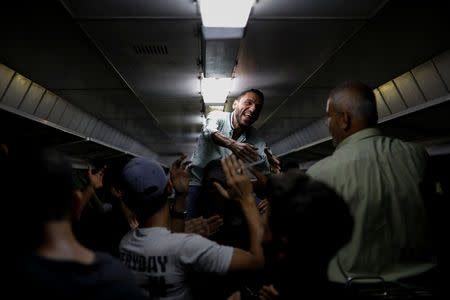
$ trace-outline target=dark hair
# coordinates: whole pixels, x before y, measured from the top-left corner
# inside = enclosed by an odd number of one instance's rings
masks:
[[[236,99],[238,100],[247,93],[251,92],[256,94],[261,100],[263,103],[264,101],[264,96],[263,92],[257,89],[251,88],[253,89],[249,89],[242,92],[238,95]]]
[[[141,222],[146,218],[153,215],[161,209],[165,204],[169,202],[169,196],[165,190],[164,193],[161,195],[154,197],[149,201],[142,201],[138,204],[136,209],[135,212],[138,220]]]
[[[276,237],[286,237],[289,243],[288,252],[294,253],[294,258],[306,254],[321,260],[326,265],[339,249],[350,240],[353,228],[353,219],[345,202],[333,189],[324,183],[313,179],[299,170],[297,171],[291,170],[290,173],[270,176],[268,180],[268,197],[272,210],[271,226]]]
[[[24,207],[34,218],[38,218],[43,222],[51,220],[62,220],[69,217],[72,212],[73,206],[73,193],[72,166],[70,160],[63,154],[51,148],[27,148],[21,155],[16,157],[12,174],[12,182],[17,196]]]
[[[346,91],[350,92],[352,97],[348,103],[355,114],[363,119],[367,120],[368,126],[376,126],[378,121],[378,115],[376,103],[376,99],[375,95],[373,91],[370,87],[363,83],[359,81],[348,81],[341,84],[331,91],[330,96],[333,96],[335,108],[337,104],[335,95]]]
[[[146,218],[153,215],[161,209],[169,200],[169,196],[166,189],[164,191],[161,195],[150,197],[144,200],[141,195],[134,192],[132,188],[123,180],[121,186],[123,193],[123,200],[129,209],[135,212],[137,217],[140,222]],[[148,188],[150,194],[153,190],[154,186]]]

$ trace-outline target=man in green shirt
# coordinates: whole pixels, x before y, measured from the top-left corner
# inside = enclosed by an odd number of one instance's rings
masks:
[[[376,127],[378,119],[375,96],[370,88],[359,82],[347,82],[332,91],[327,102],[328,125],[336,150],[332,155],[316,163],[307,170],[307,174],[328,184],[341,194],[349,206],[355,222],[354,231],[351,241],[339,251],[329,264],[328,276],[331,281],[344,283],[349,277],[365,276],[381,276],[384,280],[393,281],[425,273],[434,267],[434,251],[427,212],[425,208],[423,193],[428,156],[425,148],[419,145],[384,136]]]

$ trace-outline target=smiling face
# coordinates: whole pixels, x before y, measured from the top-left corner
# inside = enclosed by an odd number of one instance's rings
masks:
[[[263,105],[263,101],[256,93],[252,92],[247,92],[242,96],[238,99],[235,100],[233,104],[234,114],[233,124],[235,128],[239,127],[246,128],[252,125],[258,118],[262,109]]]

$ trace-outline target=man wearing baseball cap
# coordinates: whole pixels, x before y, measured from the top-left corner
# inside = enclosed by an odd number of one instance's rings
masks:
[[[124,236],[119,247],[121,261],[134,272],[139,284],[151,299],[191,299],[192,295],[186,279],[189,272],[207,272],[217,274],[224,274],[230,271],[261,269],[264,265],[264,256],[261,244],[263,229],[259,220],[259,214],[254,201],[252,185],[243,162],[232,156],[225,158],[222,162],[227,181],[228,189],[226,190],[218,184],[216,186],[225,197],[239,202],[248,224],[250,247],[248,251],[228,246],[220,245],[197,234],[179,233],[174,233],[170,230],[172,219],[169,203],[169,197],[175,189],[175,218],[180,208],[184,209],[184,200],[188,189],[189,171],[189,161],[183,162],[186,156],[183,156],[173,163],[168,179],[160,164],[149,158],[134,158],[124,167],[123,172],[125,203],[135,211],[140,225]]]

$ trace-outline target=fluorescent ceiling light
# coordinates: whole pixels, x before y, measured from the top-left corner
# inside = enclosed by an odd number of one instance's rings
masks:
[[[214,110],[218,110],[223,111],[224,107],[224,105],[209,105],[210,108]]]
[[[256,0],[198,0],[203,26],[208,27],[227,27],[242,28],[246,26],[249,17],[250,11],[255,1]]]
[[[204,104],[221,104],[225,102],[229,92],[231,88],[231,78],[203,78],[201,82],[201,93],[203,97]]]

